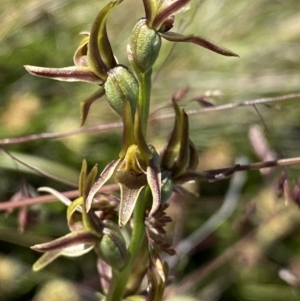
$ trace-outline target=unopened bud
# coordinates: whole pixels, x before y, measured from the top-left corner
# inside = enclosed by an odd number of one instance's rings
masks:
[[[147,19],[141,19],[135,26],[132,32],[129,47],[130,54],[129,55],[133,65],[139,69],[143,73],[149,70],[153,65],[158,57],[161,46],[161,38],[156,31],[152,29],[147,26]]]
[[[121,116],[123,115],[123,105],[125,101],[129,102],[131,106],[132,114],[134,114],[138,100],[138,95],[139,91],[138,84],[136,79],[129,69],[124,66],[120,65],[108,71],[108,77],[104,86],[105,90],[106,97],[111,107]]]
[[[110,221],[106,220],[102,223],[104,223],[103,236],[97,248],[98,254],[100,258],[113,268],[120,270],[127,262],[128,254],[125,241],[123,236],[118,226]]]

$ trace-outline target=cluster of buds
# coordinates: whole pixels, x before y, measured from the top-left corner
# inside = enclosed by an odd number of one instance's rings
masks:
[[[198,165],[198,155],[195,147],[189,137],[189,123],[187,115],[173,99],[175,115],[174,127],[161,154],[156,151],[155,147],[146,142],[146,130],[150,101],[152,67],[158,57],[161,46],[161,38],[174,42],[184,42],[193,43],[225,56],[237,56],[236,54],[205,39],[192,35],[185,36],[170,31],[174,21],[174,15],[190,2],[189,0],[143,0],[145,11],[145,17],[139,20],[133,29],[127,51],[134,72],[124,65],[118,64],[111,47],[106,30],[106,21],[110,12],[123,1],[119,0],[108,3],[98,14],[89,33],[83,33],[84,37],[74,55],[74,66],[63,68],[49,68],[25,66],[31,74],[63,81],[81,81],[100,85],[99,90],[81,104],[81,123],[85,123],[91,104],[104,95],[114,111],[122,117],[123,129],[121,148],[118,158],[109,163],[103,170],[96,182],[97,169],[95,166],[88,175],[86,162],[83,163],[79,181],[79,198],[73,201],[67,199],[60,193],[50,188],[43,188],[42,191],[49,192],[68,205],[67,217],[70,233],[51,242],[33,246],[32,249],[46,253],[34,264],[34,270],[39,270],[59,256],[80,256],[94,249],[99,257],[102,272],[108,266],[128,279],[120,280],[119,284],[103,283],[103,291],[107,296],[107,300],[117,301],[128,295],[135,295],[134,300],[161,300],[167,279],[167,265],[160,260],[158,251],[162,250],[173,256],[175,252],[165,240],[163,226],[172,220],[165,214],[166,203],[172,192],[180,190],[179,184],[185,181]],[[100,194],[99,191],[113,175],[120,188],[120,200],[113,196],[108,198]],[[122,234],[122,227],[128,228],[132,227],[132,236],[129,247]],[[145,276],[148,278],[148,287],[143,296],[138,294],[140,285]],[[142,213],[134,211],[140,202],[144,204]],[[134,219],[134,224],[129,223],[133,213],[135,217],[141,214],[142,220]],[[118,281],[112,277],[116,275],[112,272],[111,283]]]

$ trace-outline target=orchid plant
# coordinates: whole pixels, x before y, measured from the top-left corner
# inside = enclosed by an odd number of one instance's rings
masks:
[[[67,211],[67,220],[70,233],[53,241],[33,246],[34,251],[45,252],[32,268],[37,271],[43,268],[59,256],[80,256],[94,249],[98,257],[102,282],[101,300],[111,301],[130,300],[162,300],[168,277],[168,265],[161,259],[160,250],[174,256],[175,250],[167,243],[163,227],[172,220],[166,215],[165,210],[172,192],[183,191],[179,184],[200,177],[197,172],[198,156],[196,149],[189,137],[189,123],[188,116],[173,99],[175,123],[164,148],[160,154],[154,146],[147,143],[147,128],[150,104],[152,68],[160,52],[162,38],[168,41],[192,43],[225,56],[238,56],[234,53],[194,34],[185,36],[170,31],[175,20],[174,15],[188,5],[191,0],[143,0],[145,16],[138,21],[132,31],[127,50],[130,67],[119,64],[115,57],[107,35],[106,22],[109,15],[116,6],[125,5],[122,0],[116,0],[106,5],[97,15],[89,33],[83,33],[84,37],[74,55],[74,66],[62,68],[53,68],[25,66],[26,70],[33,75],[64,81],[74,82],[79,81],[100,85],[98,91],[81,103],[81,125],[86,121],[91,104],[104,95],[112,108],[123,120],[123,133],[119,157],[107,164],[96,181],[97,168],[95,167],[88,174],[86,161],[83,162],[79,180],[79,197],[71,201],[52,188],[44,187],[39,190],[51,193],[68,206]],[[112,176],[121,188],[119,197],[101,194],[100,189]],[[123,236],[125,231],[131,236],[128,242]]]

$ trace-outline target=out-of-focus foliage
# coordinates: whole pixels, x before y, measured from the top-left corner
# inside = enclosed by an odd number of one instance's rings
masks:
[[[234,1],[206,0],[198,7],[199,1],[193,1],[190,9],[176,16],[176,26],[182,26],[178,32],[199,34],[238,53],[240,58],[226,58],[192,45],[178,44],[170,56],[168,54],[173,44],[164,40],[162,55],[155,66],[156,77],[152,97],[152,112],[167,104],[172,94],[183,87],[190,86],[189,92],[181,104],[186,106],[186,110],[201,108],[198,102],[190,100],[205,94],[217,95],[206,98],[215,105],[299,92],[300,72],[300,1],[294,0]],[[176,280],[167,291],[168,300],[176,300],[175,295],[183,295],[179,300],[300,300],[300,242],[299,235],[300,213],[294,204],[285,205],[284,201],[275,197],[275,189],[280,170],[275,170],[264,176],[257,171],[249,172],[233,214],[210,235],[195,246],[193,254],[180,260],[174,273]],[[108,1],[24,0],[2,0],[0,6],[1,27],[0,32],[0,139],[46,132],[61,132],[78,129],[80,122],[79,103],[98,88],[84,84],[59,82],[33,77],[25,72],[23,65],[60,67],[72,65],[72,56],[81,38],[77,33],[89,30],[96,13]],[[44,272],[32,273],[31,266],[40,255],[30,250],[29,246],[66,235],[65,206],[57,202],[27,208],[32,221],[23,234],[18,232],[19,210],[8,214],[1,212],[0,220],[0,300],[50,300],[51,295],[60,300],[97,300],[94,292],[100,287],[93,253],[74,259],[62,258],[53,263]],[[190,118],[191,137],[200,153],[200,169],[225,167],[233,164],[236,157],[244,155],[251,161],[258,161],[248,137],[249,128],[259,123],[265,133],[271,149],[285,157],[297,156],[299,152],[299,98],[264,106],[257,107],[270,131],[265,131],[254,107],[248,107],[197,114]],[[112,130],[57,139],[42,140],[5,146],[5,150],[47,172],[70,182],[76,182],[82,160],[87,157],[90,167],[98,162],[100,169],[119,154],[121,130],[117,128]],[[176,244],[197,229],[219,209],[227,192],[229,180],[216,183],[198,183],[189,188],[199,194],[201,198],[187,200],[183,203],[174,198],[169,214],[174,217],[173,229],[168,229]],[[0,159],[0,201],[7,201],[25,185],[30,186],[30,193],[35,196],[37,187],[50,186],[62,191],[74,189],[67,185],[27,171],[2,151]],[[143,12],[141,1],[125,0],[109,18],[109,36],[120,63],[127,64],[126,48],[132,27]],[[95,103],[85,126],[121,121],[103,99]],[[149,128],[149,139],[159,149],[171,128],[172,119],[154,122]],[[292,182],[299,177],[299,166],[286,169]],[[165,108],[155,115],[172,112]],[[168,56],[167,64],[160,68]]]

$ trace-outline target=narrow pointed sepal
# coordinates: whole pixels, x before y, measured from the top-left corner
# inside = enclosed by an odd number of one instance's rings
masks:
[[[34,272],[38,272],[39,271],[52,262],[61,255],[62,250],[53,250],[45,253],[33,264],[32,269]]]
[[[105,91],[103,87],[99,87],[101,88],[98,90],[93,94],[85,100],[81,102],[81,126],[83,126],[86,120],[91,106],[94,102],[102,97],[105,93]]]
[[[91,83],[102,85],[104,81],[86,67],[73,66],[62,68],[50,68],[25,65],[25,69],[31,74],[36,76],[48,78],[61,81],[74,82],[79,82],[77,81]]]
[[[55,250],[63,250],[63,254],[72,254],[67,256],[72,256],[74,251],[75,256],[80,256],[81,252],[85,252],[86,248],[88,248],[96,243],[98,239],[98,237],[87,231],[83,230],[84,231],[79,231],[70,233],[62,237],[56,239],[50,242],[35,245],[30,248],[34,250],[40,252],[45,252]]]
[[[42,192],[46,192],[52,194],[54,196],[63,203],[67,206],[71,205],[72,203],[72,201],[56,190],[52,188],[48,187],[41,187],[37,189],[39,190],[38,191]]]
[[[210,50],[216,53],[220,54],[224,56],[228,56],[239,57],[237,54],[225,48],[218,46],[212,42],[208,41],[208,40],[198,36],[192,35],[185,36],[174,32],[167,32],[165,33],[159,33],[161,37],[162,37],[167,40],[173,42],[187,42],[196,44],[202,47]]]
[[[167,144],[162,153],[161,158],[161,167],[167,170],[170,170],[176,161],[179,151],[181,137],[182,125],[182,112],[179,107],[177,103],[173,99],[173,105],[175,113],[175,118],[174,125]]]
[[[99,178],[95,184],[94,184],[89,193],[85,203],[85,210],[88,212],[90,209],[91,208],[93,199],[95,195],[108,180],[110,179],[114,172],[120,161],[120,159],[116,160],[115,160],[108,164],[102,172]]]
[[[149,216],[151,216],[157,211],[161,204],[161,177],[160,162],[160,158],[153,146],[151,148],[153,154],[153,158],[149,161],[149,165],[147,167],[147,181],[151,191],[153,200],[152,202],[152,206],[150,211]]]
[[[106,74],[109,69],[114,68],[117,64],[114,58],[109,40],[108,39],[106,28],[106,21],[109,14],[114,7],[122,2],[122,0],[117,0],[109,3],[100,11],[95,20],[93,24],[91,29],[88,47],[88,65],[91,70],[101,78],[106,78],[107,76]]]
[[[145,16],[147,20],[148,25],[151,29],[157,10],[158,2],[156,1],[147,0],[143,0],[143,3],[145,11]]]
[[[84,227],[82,218],[83,208],[83,198],[81,197],[76,199],[75,199],[68,208],[67,211],[67,216],[68,226],[70,230],[70,231],[74,232],[77,231],[84,230]]]
[[[180,138],[179,147],[179,153],[173,168],[173,177],[175,178],[184,172],[185,172],[189,165],[190,161],[190,154],[189,133],[189,126],[188,115],[184,112],[186,111],[182,110],[182,121]]]
[[[188,168],[190,170],[196,170],[198,166],[199,162],[199,155],[197,150],[194,144],[190,139],[189,141],[189,146],[190,160]]]

